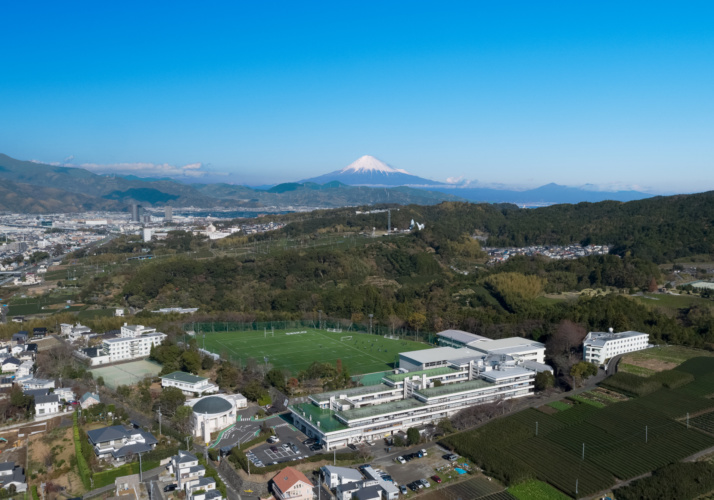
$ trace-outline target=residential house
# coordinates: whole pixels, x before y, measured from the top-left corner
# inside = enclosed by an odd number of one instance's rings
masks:
[[[287,467],[275,475],[272,479],[272,490],[277,500],[283,500],[287,499],[294,500],[311,500],[314,498],[313,485],[309,479],[301,472],[291,467]]]
[[[15,373],[22,363],[21,361],[16,358],[11,356],[12,357],[5,358],[2,362],[2,373]]]
[[[184,394],[189,395],[197,394],[198,396],[218,392],[218,386],[210,382],[208,378],[196,376],[189,373],[176,371],[161,377],[161,384],[162,388],[171,387],[178,387]]]
[[[53,380],[34,378],[29,378],[22,380],[16,380],[23,390],[32,389],[55,389],[55,381]]]
[[[63,387],[54,389],[54,394],[58,396],[61,401],[68,402],[74,401],[76,398],[76,396],[72,389],[68,387]]]
[[[205,492],[216,489],[216,482],[214,478],[204,477],[206,476],[191,480],[184,483],[184,488],[186,492],[187,498],[193,499],[194,493],[201,494],[198,492]]]
[[[364,477],[358,470],[350,468],[327,465],[322,467],[321,470],[326,485],[332,490],[336,488],[340,485],[363,481]]]
[[[28,338],[28,332],[26,331],[20,331],[14,334],[13,333],[11,340],[14,342],[23,344],[27,342]]]
[[[45,396],[49,394],[51,390],[44,388],[46,389],[29,389],[21,391],[27,396],[35,397],[40,396]]]
[[[16,492],[25,492],[27,489],[25,474],[23,467],[12,462],[2,462],[0,465],[0,488],[7,489],[14,485]]]
[[[171,474],[175,474],[179,489],[183,489],[183,485],[191,481],[197,480],[205,476],[206,469],[198,463],[198,458],[194,455],[186,451],[179,450],[178,454],[173,456],[167,468]]]
[[[81,396],[79,402],[82,409],[86,409],[91,407],[101,402],[99,394],[87,392]]]
[[[30,360],[27,360],[22,362],[15,372],[15,376],[18,378],[28,377],[28,376],[32,375],[34,367],[34,362]]]
[[[59,413],[59,397],[54,394],[49,394],[44,396],[40,395],[35,397],[35,415],[43,415]]]
[[[155,448],[158,441],[151,433],[142,430],[135,427],[127,427],[120,425],[116,425],[93,430],[87,432],[89,442],[93,446],[95,453],[99,459],[110,459],[119,463],[126,461],[135,454],[149,451]]]
[[[48,335],[46,334],[48,333],[47,328],[43,327],[35,327],[37,328],[33,328],[33,338],[43,338]]]

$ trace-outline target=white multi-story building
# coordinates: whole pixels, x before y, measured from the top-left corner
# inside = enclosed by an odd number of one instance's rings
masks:
[[[198,396],[218,392],[218,386],[210,382],[208,378],[196,376],[185,372],[177,371],[161,377],[161,384],[162,388],[171,387],[178,387],[184,394],[189,395],[197,394]]]
[[[167,336],[164,333],[156,332],[154,333],[149,333],[139,336],[119,337],[117,338],[104,340],[102,344],[102,350],[111,362],[140,358],[149,356],[152,346],[160,346]]]
[[[529,361],[542,364],[545,362],[545,345],[539,342],[519,337],[514,337],[494,340],[457,330],[447,330],[438,334],[441,347],[432,349],[400,353],[399,367],[409,370],[422,370],[447,366],[452,359],[457,359],[471,355],[475,351],[484,355],[505,355],[510,356],[520,361]]]
[[[140,337],[147,334],[155,333],[156,329],[154,328],[146,327],[142,325],[129,325],[126,323],[120,328],[120,337],[127,338],[131,338]]]
[[[400,372],[385,376],[379,385],[352,388],[309,396],[309,402],[289,406],[295,425],[308,436],[317,438],[327,449],[339,448],[351,443],[374,440],[413,427],[436,422],[470,406],[531,395],[536,371],[523,367],[524,361],[505,354],[485,355],[468,348],[457,349],[445,347],[418,352],[425,353],[415,361],[413,352],[400,354]],[[421,370],[413,368],[436,362],[436,367]],[[405,359],[408,367],[401,365]]]
[[[646,349],[649,345],[649,334],[640,332],[630,331],[615,333],[611,327],[608,332],[589,332],[583,343],[583,360],[600,365],[604,364],[611,358],[620,354]]]

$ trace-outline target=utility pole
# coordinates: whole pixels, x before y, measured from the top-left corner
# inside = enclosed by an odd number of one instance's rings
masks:
[[[538,436],[538,421],[536,421],[535,424],[535,435]]]
[[[645,428],[645,432],[646,444],[648,441],[648,426],[646,426]]]
[[[371,335],[372,331],[373,319],[374,314],[371,313],[367,316],[369,316],[369,332]]]
[[[336,466],[336,446],[335,449],[333,451],[333,465]]]
[[[687,417],[686,415],[687,423],[687,429],[689,429],[689,412],[687,412]]]
[[[186,436],[186,441],[187,451],[189,451],[189,446],[188,441],[189,443],[190,436]]]
[[[584,460],[585,454],[585,443],[583,443],[582,454],[582,460]]]
[[[140,482],[144,481],[143,480],[142,475],[142,455],[141,453],[137,454],[139,455],[140,469],[139,473],[140,477]]]
[[[161,436],[161,432],[162,418],[161,408],[159,407],[158,411],[159,429],[159,436]]]

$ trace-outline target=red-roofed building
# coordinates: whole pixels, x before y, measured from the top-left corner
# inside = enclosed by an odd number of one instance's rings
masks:
[[[272,478],[273,486],[273,492],[276,498],[282,500],[311,500],[315,497],[313,489],[313,485],[309,479],[302,473],[291,467],[286,467]]]

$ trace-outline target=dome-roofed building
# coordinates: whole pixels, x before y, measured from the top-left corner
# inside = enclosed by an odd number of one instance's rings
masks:
[[[206,396],[190,400],[185,403],[193,408],[193,412],[191,422],[192,432],[195,437],[202,437],[205,443],[209,443],[212,433],[226,428],[235,423],[237,415],[237,408],[242,408],[247,406],[247,401],[245,397],[239,394],[228,395],[224,394]]]

